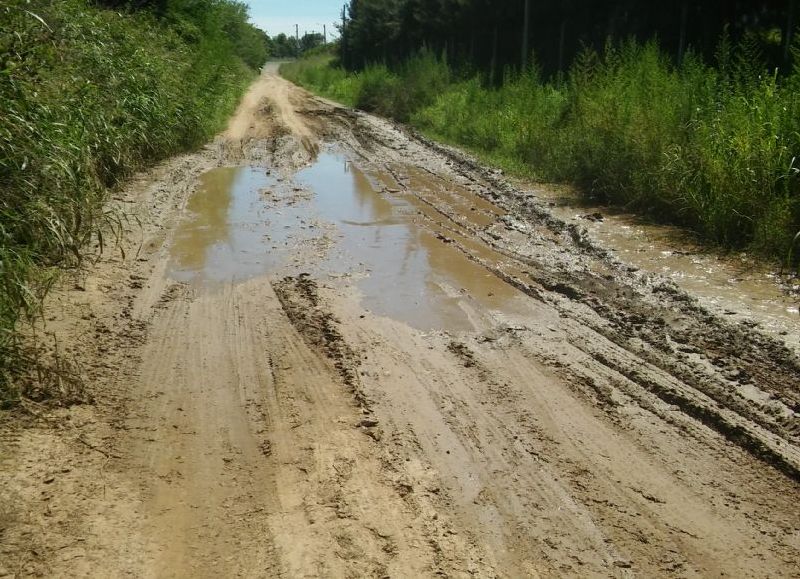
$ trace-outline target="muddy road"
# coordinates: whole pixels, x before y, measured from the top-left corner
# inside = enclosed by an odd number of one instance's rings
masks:
[[[793,347],[746,316],[719,316],[669,280],[618,260],[577,225],[559,218],[535,190],[519,187],[459,154],[402,131],[391,123],[314,98],[268,71],[255,83],[226,132],[199,153],[176,158],[133,181],[115,201],[132,219],[123,252],[108,252],[51,297],[44,335],[85,374],[84,403],[59,409],[26,401],[29,418],[6,421],[0,432],[0,576],[105,577],[515,577],[796,576],[800,567],[800,390],[800,364]]]

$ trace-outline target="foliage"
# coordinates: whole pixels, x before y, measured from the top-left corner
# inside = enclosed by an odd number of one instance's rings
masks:
[[[323,34],[315,32],[313,33],[305,33],[299,40],[295,37],[281,33],[269,39],[270,51],[272,57],[280,59],[290,58],[294,58],[308,54],[324,45],[325,41]]]
[[[120,229],[104,208],[108,190],[133,172],[171,153],[195,147],[217,131],[234,106],[253,73],[244,62],[260,67],[267,54],[254,49],[255,35],[240,4],[217,0],[165,3],[163,15],[147,11],[114,11],[92,6],[84,0],[8,0],[0,9],[0,186],[3,192],[0,202],[0,398],[7,394],[17,359],[15,329],[20,316],[34,317],[55,276],[56,266],[78,265],[88,244],[107,245],[106,237]]]
[[[333,55],[324,53],[313,55],[298,61],[282,64],[280,68],[280,73],[287,78],[310,89],[318,94],[350,106],[356,106],[359,83],[359,79],[354,75],[348,73],[343,69],[334,65],[335,61]]]
[[[270,53],[275,58],[295,58],[300,54],[299,44],[294,36],[288,36],[284,33],[279,34],[270,38]]]
[[[371,112],[393,117],[404,122],[410,120],[411,114],[422,107],[431,104],[450,84],[451,73],[446,63],[428,51],[424,50],[419,54],[405,62],[397,72],[390,71],[385,65],[370,66],[354,75],[348,75],[343,69],[336,67],[334,57],[329,54],[318,55],[296,62],[284,64],[281,68],[281,73],[288,78],[328,97]]]
[[[577,57],[567,75],[546,83],[535,65],[521,75],[508,75],[501,88],[487,88],[480,74],[464,80],[454,76],[443,61],[424,52],[393,71],[380,64],[349,75],[321,59],[286,66],[284,75],[332,98],[410,122],[431,135],[468,148],[507,169],[544,179],[576,182],[588,194],[665,221],[690,227],[711,242],[730,248],[751,247],[778,260],[788,255],[800,224],[800,180],[798,168],[800,146],[800,58],[786,78],[768,73],[756,44],[746,39],[735,44],[725,36],[717,52],[718,66],[711,67],[689,51],[677,66],[652,42],[609,43],[602,53],[587,48]]]
[[[734,40],[751,33],[771,66],[787,65],[786,49],[790,44],[793,0],[679,0],[675,2],[642,2],[638,0],[564,0],[552,2],[529,0],[528,48],[536,55],[545,74],[549,76],[566,69],[585,46],[601,51],[607,38],[634,38],[642,44],[657,37],[663,49],[678,62],[689,47],[707,59],[713,56],[718,38],[727,27]],[[464,65],[497,75],[508,66],[522,69],[525,0],[351,0],[345,27],[342,59],[347,69],[359,70],[378,62],[394,67],[425,47],[440,55],[445,54],[450,65],[459,68]]]

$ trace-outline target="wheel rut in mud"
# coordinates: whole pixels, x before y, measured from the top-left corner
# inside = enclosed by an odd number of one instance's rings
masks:
[[[350,389],[363,412],[367,415],[369,408],[368,402],[364,397],[360,382],[358,370],[360,359],[347,344],[337,328],[340,322],[331,314],[320,308],[316,282],[307,274],[301,274],[296,277],[286,277],[272,285],[288,318],[312,349],[323,353],[334,366],[345,386]],[[364,418],[364,423],[372,421]]]

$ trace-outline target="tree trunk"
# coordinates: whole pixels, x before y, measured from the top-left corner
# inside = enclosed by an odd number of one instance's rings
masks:
[[[476,59],[476,48],[477,44],[476,39],[476,33],[474,27],[473,27],[470,38],[469,55],[469,65],[475,65]]]
[[[795,24],[794,24],[796,4],[796,0],[788,0],[788,9],[786,27],[784,34],[784,52],[783,56],[784,64],[790,63],[792,42]]]
[[[495,85],[496,81],[498,48],[498,27],[496,23],[493,32],[493,37],[492,54],[490,70],[490,81],[491,85]]]
[[[684,0],[682,4],[681,11],[680,30],[678,52],[678,60],[679,64],[683,62],[686,48],[686,44],[688,20],[688,0]]]
[[[528,59],[530,54],[529,41],[530,29],[529,31],[530,21],[530,0],[524,0],[524,14],[523,29],[522,48],[521,71],[525,72],[528,66]]]
[[[341,58],[342,62],[342,66],[346,69],[348,68],[347,55],[347,47],[346,24],[346,4],[342,9],[342,20],[341,43],[341,51],[342,53]]]

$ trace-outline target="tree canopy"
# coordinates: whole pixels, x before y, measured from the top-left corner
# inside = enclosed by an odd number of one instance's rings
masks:
[[[229,43],[235,53],[251,68],[258,69],[263,65],[269,55],[269,39],[266,33],[249,22],[248,5],[237,0],[95,0],[100,6],[133,11],[149,11],[156,17],[172,25],[189,40],[198,40],[202,38],[213,41]]]
[[[295,58],[325,43],[324,36],[320,33],[306,33],[298,39],[294,36],[288,36],[283,33],[274,36],[269,39],[270,45],[270,53],[275,58]]]

